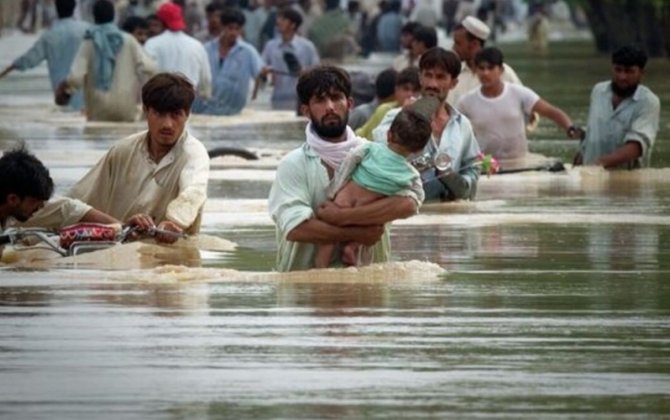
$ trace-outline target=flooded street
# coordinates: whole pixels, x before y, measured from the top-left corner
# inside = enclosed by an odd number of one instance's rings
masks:
[[[94,270],[79,262],[51,269],[0,268],[0,417],[16,418],[395,418],[417,417],[576,418],[636,418],[670,416],[670,168],[668,110],[664,108],[651,169],[634,172],[608,172],[594,168],[570,169],[563,173],[531,172],[482,178],[476,202],[425,205],[418,216],[393,224],[394,263],[359,270],[345,269],[282,275],[272,272],[275,255],[274,227],[267,213],[267,196],[279,158],[302,142],[304,121],[287,113],[269,112],[267,92],[238,118],[192,116],[189,128],[210,149],[223,146],[244,147],[261,155],[259,162],[230,157],[213,159],[202,232],[210,237],[234,242],[238,247],[171,253],[146,248],[130,248],[140,267],[132,270]],[[144,128],[144,124],[87,124],[80,115],[60,112],[52,104],[44,68],[12,75],[0,82],[0,148],[5,149],[22,140],[47,164],[61,194],[80,178],[115,140]],[[565,45],[549,59],[532,59],[522,47],[510,46],[510,61],[524,82],[584,124],[591,84],[609,77],[607,58],[593,56],[589,44]],[[545,121],[532,136],[531,151],[569,161],[577,146]],[[647,82],[665,104],[670,99],[669,62],[651,61]],[[579,74],[568,88],[555,75]]]

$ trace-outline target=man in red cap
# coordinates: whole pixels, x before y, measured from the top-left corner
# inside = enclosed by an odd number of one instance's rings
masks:
[[[207,98],[211,95],[211,73],[206,50],[201,43],[184,32],[186,26],[183,16],[182,8],[176,4],[169,2],[161,5],[156,14],[165,26],[166,30],[159,35],[149,39],[145,45],[146,52],[156,60],[161,71],[174,72],[179,72],[185,75],[197,88],[198,95]]]

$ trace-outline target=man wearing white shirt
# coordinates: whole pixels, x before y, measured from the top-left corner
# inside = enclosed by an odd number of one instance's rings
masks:
[[[199,41],[183,32],[186,27],[181,8],[173,3],[164,3],[156,13],[167,29],[159,35],[151,38],[145,43],[145,51],[156,60],[161,71],[174,72],[179,72],[185,75],[196,87],[199,96],[207,98],[211,96],[212,78],[207,53],[204,47]]]

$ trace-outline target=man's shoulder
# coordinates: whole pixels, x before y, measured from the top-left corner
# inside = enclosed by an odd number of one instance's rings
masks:
[[[642,100],[652,103],[655,106],[660,106],[660,100],[659,98],[650,88],[645,85],[639,85],[638,87]]]
[[[305,164],[305,162],[309,155],[308,150],[306,144],[302,144],[302,145],[294,149],[285,155],[280,161],[279,165],[284,166],[301,166]]]
[[[209,158],[208,152],[206,148],[202,142],[191,134],[188,131],[186,137],[184,141],[184,150],[188,152],[189,154],[199,156],[206,156]]]

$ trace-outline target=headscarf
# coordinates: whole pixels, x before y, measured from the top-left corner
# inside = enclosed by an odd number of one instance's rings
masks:
[[[339,142],[331,142],[324,140],[317,135],[313,130],[311,121],[306,126],[305,134],[307,143],[324,162],[332,168],[336,170],[340,165],[350,150],[362,144],[363,140],[355,135],[354,131],[348,126],[346,128],[346,140]]]
[[[84,39],[90,39],[94,45],[95,55],[95,63],[94,67],[95,71],[94,78],[96,90],[108,91],[111,87],[117,55],[123,45],[123,37],[122,33],[114,23],[105,23],[94,26],[86,31]]]

